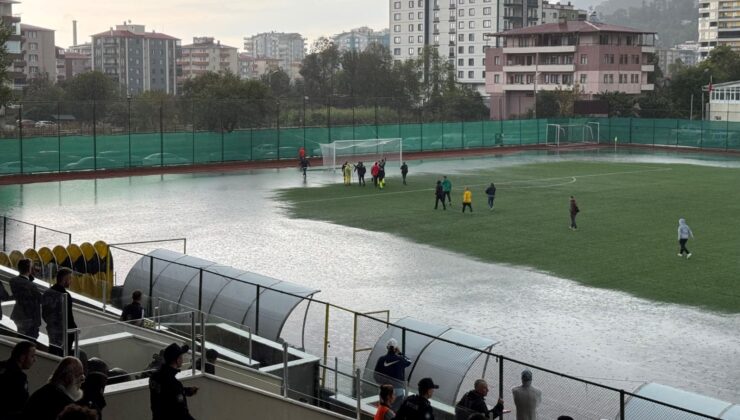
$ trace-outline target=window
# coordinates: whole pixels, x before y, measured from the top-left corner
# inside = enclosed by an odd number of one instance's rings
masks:
[[[410,55],[414,55],[415,51],[415,48],[409,48],[408,53]]]
[[[394,44],[400,44],[401,42],[401,38],[400,36],[396,36],[395,38],[394,36]]]
[[[409,24],[408,26],[408,30],[409,32],[413,32],[414,30],[414,26],[413,24]]]
[[[475,64],[474,65],[474,60],[473,58],[469,58],[468,61],[468,65],[470,66],[474,66]]]
[[[474,48],[475,50],[474,46],[469,46],[468,49],[468,53],[473,54],[474,52]]]
[[[458,71],[458,79],[460,79],[464,78],[464,71]]]
[[[463,9],[459,9],[458,12],[458,16],[460,17],[464,17],[465,15],[465,10]]]
[[[399,1],[395,2],[394,3],[394,9],[400,9],[401,7],[401,2]]]
[[[494,83],[498,84],[499,82],[500,84],[500,76],[499,74],[495,74],[494,77]]]
[[[458,52],[459,54],[463,54],[464,52],[464,48],[463,46],[459,46],[458,48]]]
[[[475,34],[471,33],[468,36],[468,41],[474,42],[475,38]]]
[[[433,39],[434,41],[434,43],[438,44],[439,42],[439,35],[434,35]]]
[[[454,22],[450,22],[449,24],[449,28],[454,31],[455,27],[455,23]]]
[[[584,54],[581,54],[580,59],[580,64],[583,65],[587,65],[588,63],[588,55]]]
[[[609,43],[609,36],[604,34],[603,34],[599,36],[599,41],[600,45],[608,45]]]
[[[475,21],[470,21],[468,26],[469,26],[470,29],[474,29],[475,27]]]
[[[394,48],[394,55],[401,55],[401,49],[399,48]]]
[[[459,21],[458,24],[458,29],[464,29],[464,21]]]
[[[491,20],[484,20],[483,23],[483,28],[490,28],[491,26]]]
[[[491,13],[491,7],[484,7],[483,10],[483,15],[490,15]]]
[[[458,4],[462,4],[460,5],[464,4],[464,0],[458,0]]]
[[[422,11],[418,12],[417,15],[418,19],[423,19],[424,17],[424,12]]]
[[[424,36],[420,35],[418,36],[417,37],[417,43],[422,43],[424,42],[423,37]]]
[[[401,25],[394,25],[394,32],[400,32],[401,30]]]
[[[500,64],[500,56],[495,56],[494,59],[494,65],[499,66]]]
[[[38,55],[32,54],[30,54],[29,57],[29,62],[34,63],[38,62]]]
[[[412,35],[408,37],[408,42],[410,43],[414,43],[414,36]]]
[[[486,76],[486,72],[484,71],[481,72],[481,76],[484,80]]]
[[[417,27],[418,31],[422,31],[423,29],[423,24],[418,24]]]
[[[409,12],[408,14],[408,18],[409,20],[413,20],[414,18],[414,12]]]
[[[484,66],[486,65],[486,59],[485,57],[481,59],[481,65]]]
[[[424,4],[423,0],[418,0],[417,2],[417,6],[419,7],[423,7]],[[437,4],[436,0],[435,1],[435,5]]]
[[[458,66],[464,66],[464,60],[463,58],[459,58],[458,61]]]
[[[394,13],[394,21],[398,21],[401,20],[401,14],[399,13]]]
[[[461,42],[465,40],[465,38],[464,34],[458,34],[458,41]]]
[[[581,74],[580,77],[580,84],[586,84],[587,80],[587,75],[585,74]]]
[[[633,55],[633,64],[640,64],[640,56],[638,55]]]
[[[614,54],[604,54],[603,60],[603,64],[614,64]]]
[[[475,16],[475,10],[474,8],[470,8],[469,11],[468,15],[471,16]]]
[[[411,0],[408,2],[409,6],[407,7],[412,8],[413,8],[415,3],[415,1],[413,0]]]
[[[474,71],[469,71],[468,74],[468,78],[472,79],[475,78],[474,73]]]

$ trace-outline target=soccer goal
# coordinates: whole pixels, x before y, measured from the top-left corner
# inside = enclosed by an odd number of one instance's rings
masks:
[[[596,122],[588,122],[584,124],[547,124],[546,145],[558,147],[565,144],[592,143],[598,143],[600,138],[600,123]]]
[[[324,167],[332,169],[337,169],[346,161],[353,163],[360,161],[367,163],[371,166],[374,162],[382,160],[403,162],[403,142],[401,138],[383,138],[381,139],[343,140],[338,140],[331,143],[320,144]]]

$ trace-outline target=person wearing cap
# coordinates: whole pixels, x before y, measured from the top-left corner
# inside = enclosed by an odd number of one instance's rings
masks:
[[[439,386],[435,384],[431,378],[422,378],[418,384],[418,394],[410,396],[404,400],[394,420],[433,420],[434,416],[433,409],[429,400],[432,398],[435,389],[439,389]]]
[[[375,367],[374,379],[378,385],[389,384],[393,386],[395,393],[395,402],[392,406],[395,412],[399,407],[405,395],[405,368],[411,365],[411,361],[407,358],[401,352],[395,339],[391,338],[386,344],[387,353],[379,358]]]
[[[499,399],[497,404],[493,409],[489,410],[485,400],[485,398],[490,390],[486,381],[482,379],[477,379],[474,384],[474,389],[466,393],[457,404],[455,407],[455,420],[468,420],[471,415],[475,413],[480,413],[486,416],[491,412],[494,418],[499,417],[504,411],[503,400]]]
[[[512,390],[513,397],[516,408],[516,420],[537,420],[537,407],[541,401],[541,391],[531,385],[532,383],[532,372],[528,370],[524,370],[521,375],[522,385],[514,388]]]
[[[150,398],[150,404],[153,420],[194,420],[188,410],[186,397],[193,396],[198,391],[198,387],[184,387],[176,377],[183,362],[183,355],[189,351],[188,346],[179,346],[173,342],[165,349],[163,354],[164,364],[149,378]]]

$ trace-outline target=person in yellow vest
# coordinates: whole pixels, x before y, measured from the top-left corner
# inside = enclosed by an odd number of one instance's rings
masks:
[[[352,170],[353,168],[351,163],[345,162],[345,163],[342,168],[343,169],[344,181],[344,185],[351,185]]]
[[[472,193],[467,186],[464,188],[463,199],[463,203],[462,212],[464,213],[467,206],[470,210],[470,212],[473,212],[472,205]]]

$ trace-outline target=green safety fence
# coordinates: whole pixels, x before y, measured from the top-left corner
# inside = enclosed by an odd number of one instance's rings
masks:
[[[0,175],[28,173],[184,165],[234,161],[259,161],[297,158],[299,148],[305,147],[308,156],[321,156],[320,144],[340,140],[387,138],[402,138],[404,153],[547,144],[552,144],[560,130],[560,140],[568,142],[587,141],[592,142],[683,147],[720,150],[740,150],[740,122],[611,117],[607,118],[581,118],[494,120],[413,123],[409,122],[371,124],[366,121],[353,125],[255,128],[213,131],[152,126],[141,132],[126,132],[99,134],[93,130],[80,128],[74,133],[24,133],[16,129],[14,137],[0,139]]]

